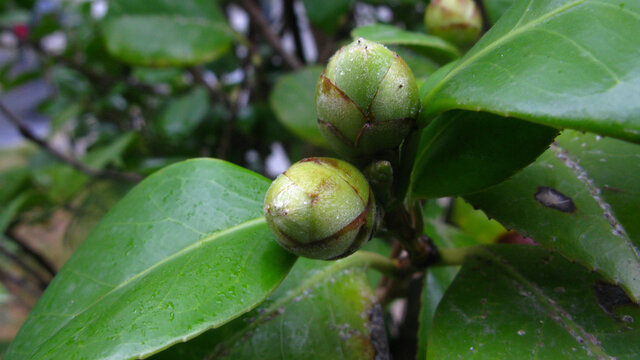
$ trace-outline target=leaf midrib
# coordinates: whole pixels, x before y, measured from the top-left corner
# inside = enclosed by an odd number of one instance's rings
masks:
[[[542,22],[569,9],[587,2],[587,0],[577,0],[561,7],[557,8],[538,18],[518,28],[520,22],[527,12],[528,6],[523,13],[521,18],[517,24],[506,34],[477,52],[468,57],[457,65],[434,86],[424,98],[422,102],[424,104],[428,104],[428,102],[446,83],[449,79],[467,67],[468,64],[490,51],[532,28]]]
[[[55,332],[39,343],[40,345],[45,343],[50,339],[54,337],[72,321],[77,317],[90,309],[97,304],[117,291],[123,288],[157,268],[172,260],[199,248],[204,245],[226,235],[242,229],[248,228],[260,225],[267,222],[264,217],[258,217],[233,226],[226,229],[215,232],[208,236],[166,257],[134,275],[128,278],[95,300],[85,308],[71,315],[67,321],[62,324]]]

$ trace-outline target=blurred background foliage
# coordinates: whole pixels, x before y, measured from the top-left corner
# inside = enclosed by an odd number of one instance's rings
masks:
[[[331,155],[317,129],[313,101],[316,81],[329,57],[354,36],[365,36],[383,43],[402,55],[420,83],[442,64],[459,56],[458,50],[449,44],[424,34],[423,15],[427,2],[421,0],[365,1],[343,0],[217,0],[1,0],[0,5],[0,276],[0,348],[5,348],[52,277],[110,207],[144,176],[173,162],[195,157],[218,157],[274,178],[291,163],[307,156]],[[483,235],[482,242],[493,242],[507,231],[458,200],[447,202],[449,223],[461,234],[469,230]],[[497,17],[509,1],[488,1],[490,17]]]

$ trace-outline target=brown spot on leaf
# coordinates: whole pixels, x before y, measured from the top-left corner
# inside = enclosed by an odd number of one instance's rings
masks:
[[[608,315],[614,315],[614,308],[621,306],[636,305],[628,296],[623,289],[616,285],[604,282],[596,282],[594,286],[595,294],[599,305]]]
[[[538,245],[534,240],[528,237],[525,237],[513,230],[502,234],[497,238],[497,243],[514,244],[534,245]]]
[[[618,188],[610,187],[606,185],[604,187],[603,185],[603,190],[608,191],[614,192],[617,193],[624,193],[624,190]]]
[[[577,209],[572,199],[568,197],[562,193],[552,188],[544,186],[539,186],[537,191],[534,196],[535,199],[544,206],[550,208],[564,212],[572,213]]]

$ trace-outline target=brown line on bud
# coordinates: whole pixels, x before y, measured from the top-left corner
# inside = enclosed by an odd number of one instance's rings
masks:
[[[296,240],[292,237],[286,233],[277,226],[274,226],[270,229],[277,231],[283,240],[284,239],[292,245],[300,247],[304,247],[302,246],[306,245]]]
[[[313,242],[313,243],[320,242],[330,241],[341,236],[347,232],[357,229],[366,223],[367,214],[371,209],[371,205],[373,196],[371,196],[369,200],[365,209],[356,217],[349,223],[335,233],[327,237]]]
[[[330,122],[320,119],[316,120],[318,121],[319,125],[324,126],[332,133],[341,141],[350,147],[354,147],[354,144],[344,135],[332,124]]]
[[[336,85],[334,84],[332,80],[327,77],[323,74],[321,75],[322,81],[323,91],[329,94],[332,89],[338,92],[341,97],[350,102],[357,108],[364,118],[368,117],[367,116],[361,107],[355,102],[345,93]]]
[[[393,61],[398,61],[400,58],[396,55],[391,63],[390,63],[388,68],[385,73],[380,80],[377,85],[376,90],[372,97],[367,110],[366,118],[367,122],[371,121],[375,121],[375,117],[372,113],[371,110],[374,103],[378,94],[380,87],[380,86],[388,74],[390,70],[393,66]]]
[[[348,249],[342,254],[327,260],[336,260],[351,254],[361,247],[365,243],[370,240],[373,235],[373,230],[369,238],[362,241],[354,241]],[[361,226],[355,239],[358,239],[364,235],[369,230],[367,226]],[[371,204],[373,197],[372,191],[370,189],[369,199],[369,203],[368,201],[367,207],[364,211],[365,215],[365,222],[366,220],[366,216],[371,208]]]
[[[296,240],[286,233],[281,229],[276,226],[275,228],[282,237],[292,244],[301,248],[303,248],[334,240],[338,238],[347,232],[353,230],[363,226],[366,222],[366,218],[371,208],[373,196],[370,190],[370,195],[369,200],[365,209],[349,223],[335,233],[327,237],[307,243],[303,243]]]
[[[297,185],[286,173],[286,171],[281,175],[287,177],[291,182],[292,183],[288,185],[279,190],[275,196],[273,197],[277,197],[280,194],[285,191],[290,187],[293,186],[297,186]]]
[[[367,130],[372,126],[370,122],[366,122],[362,127],[356,138],[355,143],[355,147],[358,148],[361,137],[366,131]]]
[[[332,158],[324,158],[320,159],[314,158],[310,159],[315,159],[314,161],[319,164],[326,165],[332,167],[336,169],[340,169],[339,164],[337,160]],[[358,189],[353,185],[349,178],[345,177],[343,174],[339,173],[338,176],[347,184],[352,188],[358,197],[364,205],[364,200]],[[305,159],[299,162],[311,161]]]
[[[336,159],[330,158],[326,158],[308,157],[310,158],[305,158],[299,161],[299,163],[310,162],[312,161],[318,164],[326,164],[331,166],[334,168],[338,168],[338,162]],[[317,120],[320,121],[322,120]]]

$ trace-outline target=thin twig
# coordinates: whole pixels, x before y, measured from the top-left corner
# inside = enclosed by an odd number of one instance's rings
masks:
[[[221,136],[220,141],[216,150],[216,156],[221,159],[226,159],[228,151],[231,145],[231,142],[235,128],[235,124],[237,120],[237,116],[239,108],[239,101],[240,100],[236,99],[231,106],[230,110],[230,115],[225,127]]]
[[[50,264],[48,260],[16,236],[13,233],[10,229],[4,233],[6,238],[10,240],[20,247],[20,249],[30,256],[42,267],[49,273],[52,277],[56,275],[56,270],[53,265]]]
[[[28,274],[32,276],[37,282],[40,289],[43,290],[48,286],[49,281],[42,276],[35,268],[28,264],[16,254],[10,251],[0,244],[0,254],[2,254],[14,262],[20,267]]]
[[[204,73],[201,68],[197,67],[190,67],[186,69],[191,75],[196,83],[201,85],[205,87],[209,95],[209,97],[212,103],[221,102],[225,105],[226,108],[232,106],[227,98],[222,92],[219,86],[218,87],[214,86],[210,83],[205,80]]]
[[[134,173],[122,172],[111,170],[100,170],[88,166],[72,156],[64,153],[56,149],[50,144],[46,140],[42,139],[38,136],[29,128],[10,110],[0,101],[0,110],[6,117],[19,131],[22,136],[34,143],[47,152],[59,160],[92,177],[122,181],[135,182],[142,180],[141,176]]]
[[[281,41],[271,27],[269,23],[260,10],[252,0],[241,0],[240,5],[246,10],[253,21],[260,27],[265,38],[273,48],[283,59],[288,66],[293,69],[300,69],[303,65],[300,60],[288,53],[284,48]]]
[[[284,13],[286,21],[293,34],[294,40],[296,47],[296,52],[299,59],[305,60],[303,45],[301,35],[300,23],[299,22],[298,17],[295,11],[294,4],[294,0],[285,0],[284,7]]]
[[[22,305],[28,308],[32,308],[36,301],[41,295],[42,291],[37,289],[30,285],[25,279],[17,277],[0,267],[0,280],[16,297],[20,298]],[[21,290],[19,295],[8,285],[14,285],[17,289]],[[27,298],[23,295],[29,294],[32,298]]]

